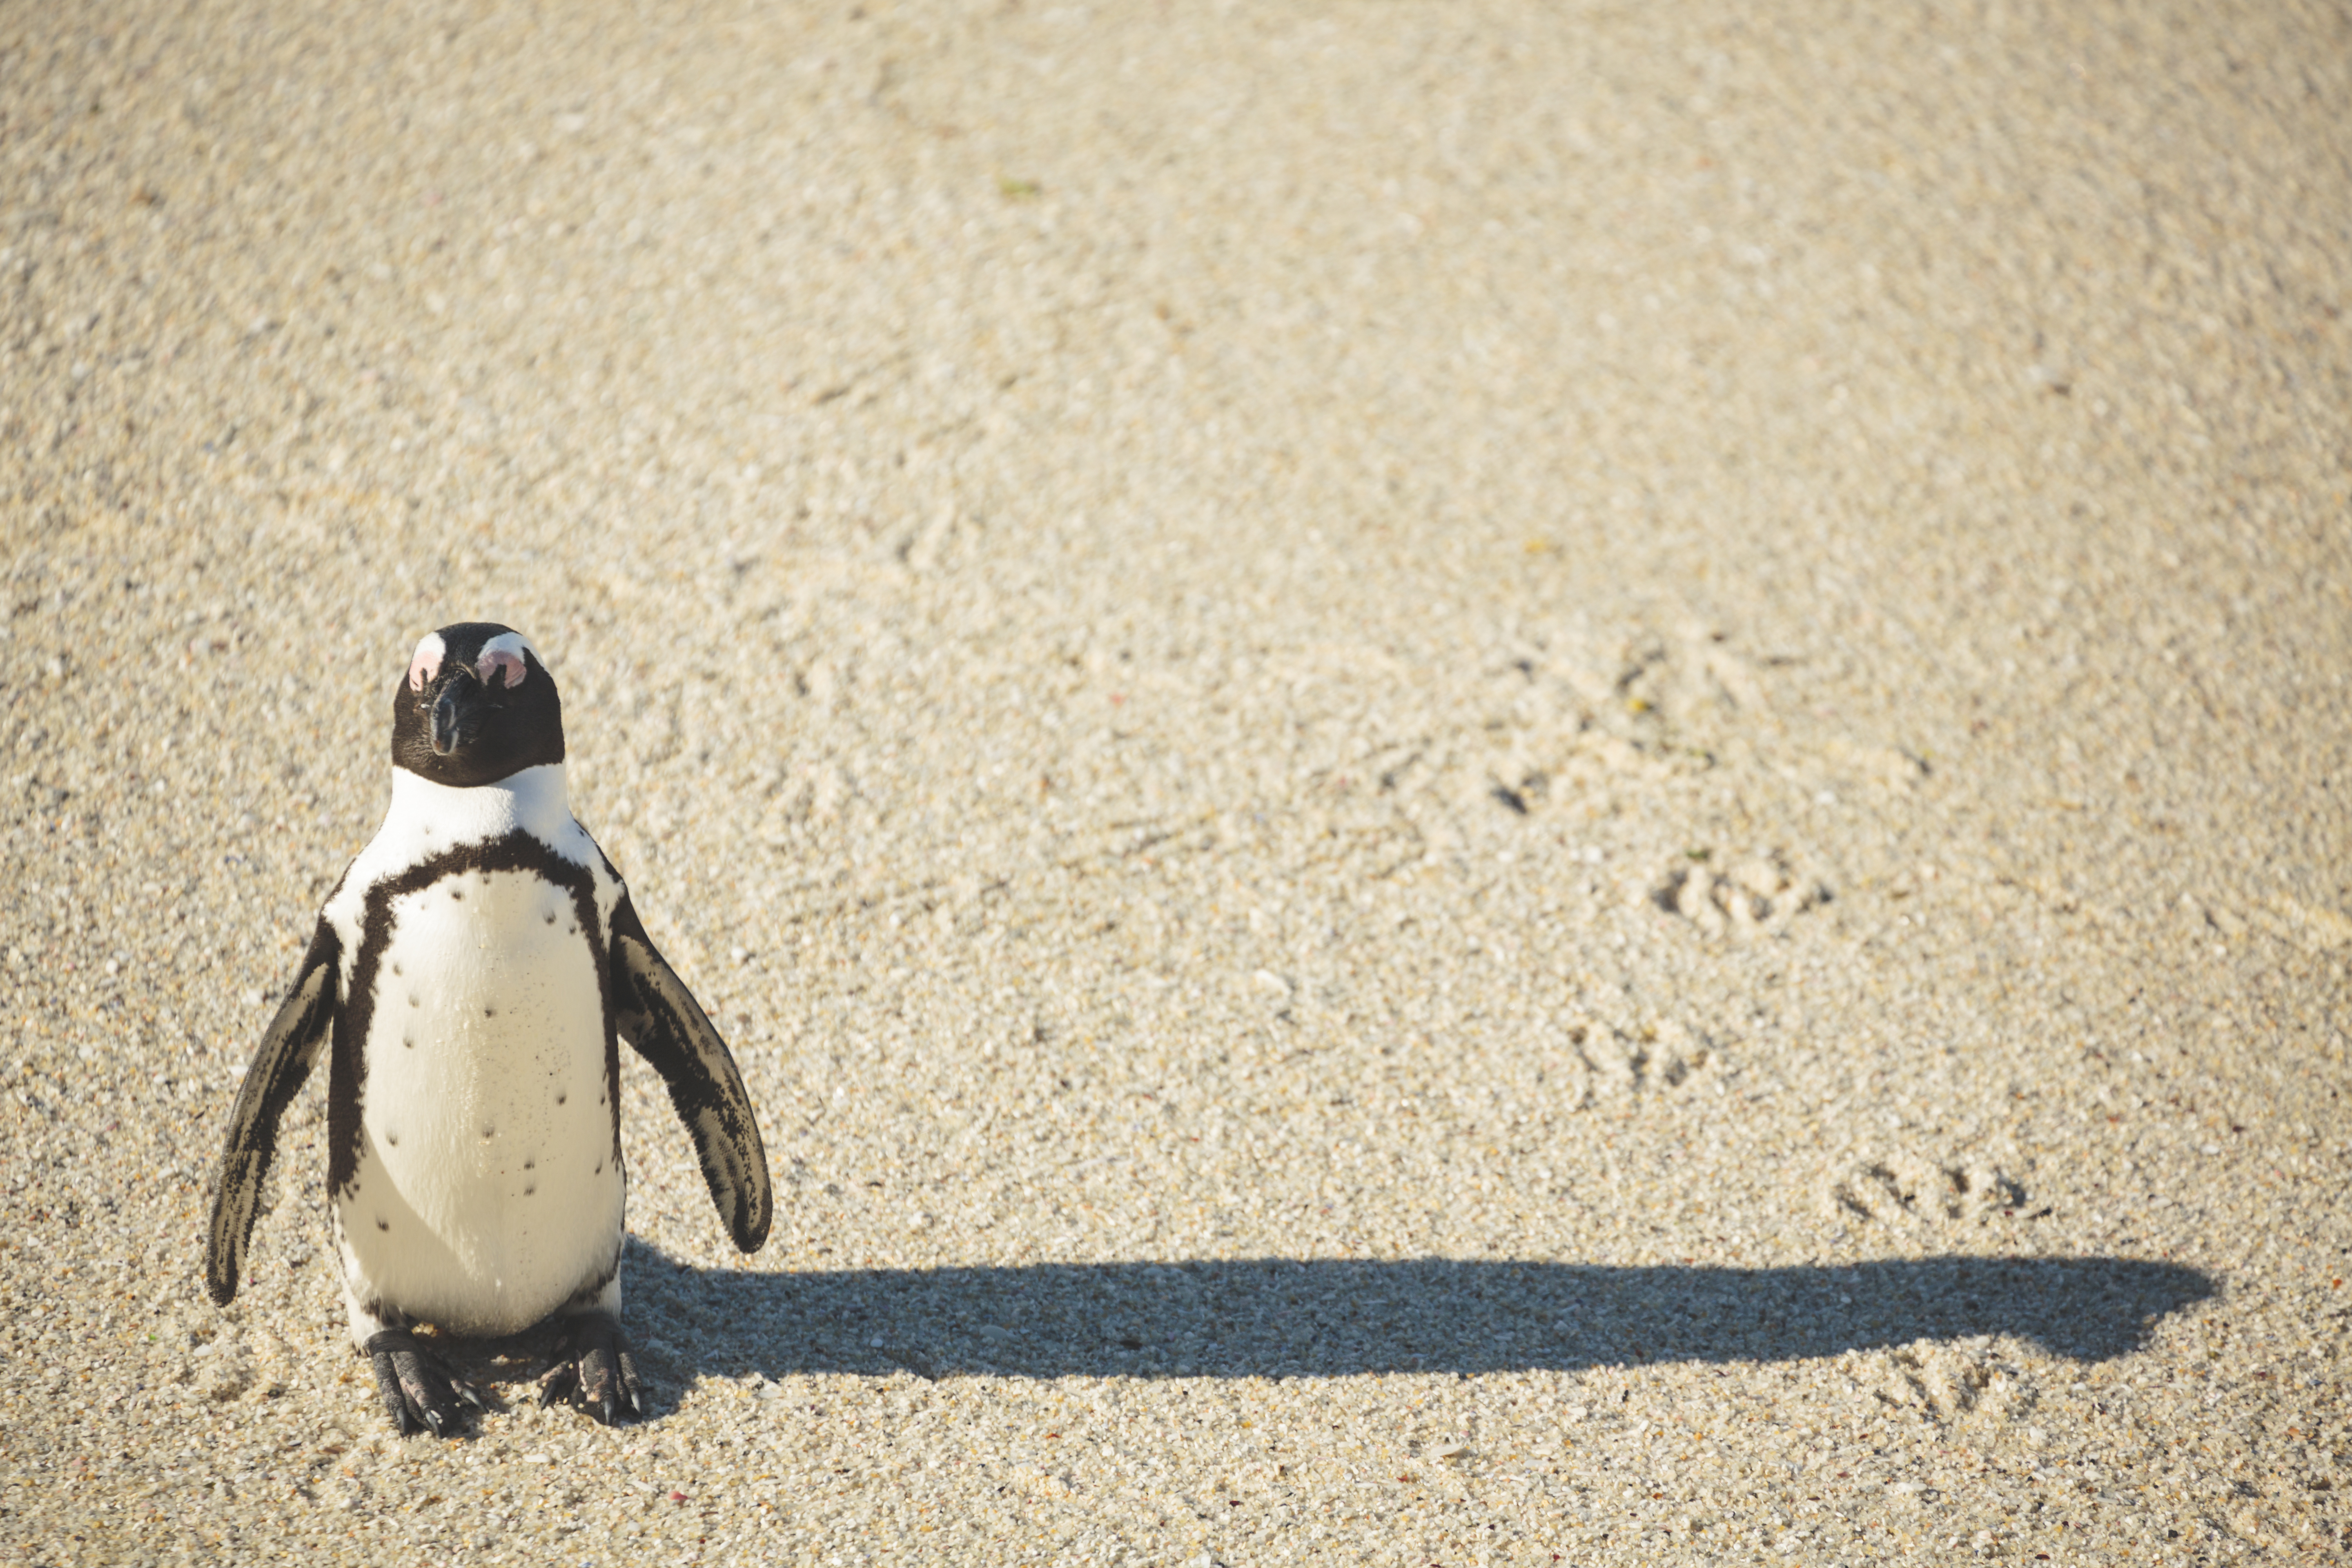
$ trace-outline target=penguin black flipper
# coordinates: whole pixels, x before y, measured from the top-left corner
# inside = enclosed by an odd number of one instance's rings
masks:
[[[745,1088],[726,1046],[692,994],[654,946],[625,892],[610,917],[613,1003],[618,1031],[667,1082],[673,1106],[695,1142],[709,1190],[740,1251],[749,1254],[761,1247],[771,1226],[772,1200],[764,1148]]]
[[[279,1120],[310,1073],[322,1044],[328,1039],[340,1000],[340,942],[331,924],[321,919],[288,994],[268,1027],[235,1102],[222,1159],[210,1231],[206,1268],[206,1288],[215,1303],[226,1306],[236,1294],[267,1173],[274,1155]]]

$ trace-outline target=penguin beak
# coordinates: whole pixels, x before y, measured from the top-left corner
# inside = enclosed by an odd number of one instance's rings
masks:
[[[467,699],[471,695],[467,682],[458,679],[443,688],[431,710],[431,742],[435,754],[446,757],[473,740],[479,727],[479,715],[475,703]]]

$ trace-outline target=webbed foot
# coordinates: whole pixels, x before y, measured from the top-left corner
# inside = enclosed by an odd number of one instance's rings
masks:
[[[564,1343],[558,1352],[556,1364],[540,1382],[541,1405],[569,1400],[607,1426],[643,1415],[643,1389],[629,1342],[613,1314],[598,1311],[579,1314],[566,1321]]]
[[[427,1430],[444,1438],[462,1433],[467,1406],[480,1412],[491,1407],[483,1394],[405,1331],[391,1330],[373,1334],[363,1347],[371,1361],[378,1392],[397,1432],[403,1436]]]

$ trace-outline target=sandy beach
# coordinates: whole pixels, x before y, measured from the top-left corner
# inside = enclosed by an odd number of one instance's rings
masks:
[[[0,753],[7,766],[0,934],[12,1046],[0,1070],[0,1560],[16,1563],[2322,1563],[2352,1558],[2352,18],[2337,6],[1097,4],[138,5],[0,9]],[[241,1296],[205,1299],[204,1233],[229,1103],[330,889],[384,815],[391,696],[422,633],[467,618],[521,627],[562,684],[572,804],[732,1047],[762,1121],[777,1198],[766,1248],[734,1251],[656,1076],[624,1058],[627,1307],[654,1409],[619,1430],[531,1401],[542,1340],[456,1346],[505,1402],[462,1441],[395,1437],[347,1335],[327,1216],[323,1068],[290,1112]]]

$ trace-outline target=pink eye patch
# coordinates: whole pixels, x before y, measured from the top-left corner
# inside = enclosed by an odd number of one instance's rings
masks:
[[[407,673],[407,685],[412,691],[421,692],[425,685],[438,675],[446,653],[445,645],[436,632],[426,635],[416,646]]]
[[[519,633],[508,632],[490,639],[482,648],[474,666],[477,676],[486,687],[512,689],[521,684],[526,675],[525,655],[530,646]]]
[[[485,650],[478,658],[475,667],[477,675],[486,686],[512,688],[520,684],[526,676],[525,665],[520,654],[504,648],[492,647]]]

